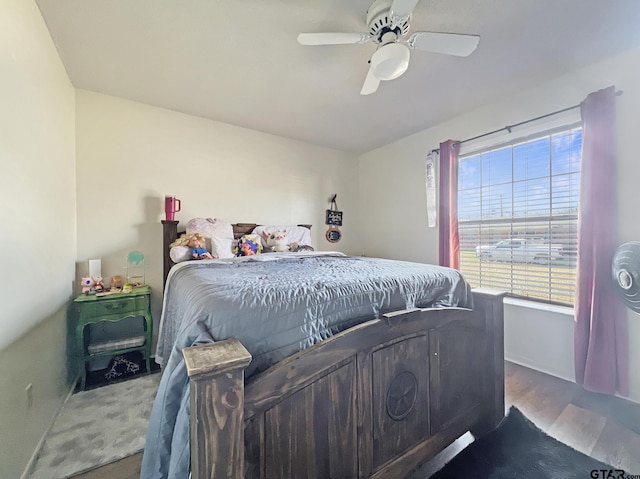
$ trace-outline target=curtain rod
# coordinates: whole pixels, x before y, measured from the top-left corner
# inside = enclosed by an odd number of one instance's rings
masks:
[[[543,115],[520,122],[512,125],[508,125],[499,129],[495,130],[470,138],[453,143],[453,146],[458,146],[467,142],[482,138],[491,135],[504,131],[511,133],[513,128],[517,127],[542,119],[559,114],[581,107],[582,103],[580,103],[575,105],[568,107]],[[615,96],[621,96],[623,93],[622,89],[615,92]],[[430,151],[439,153],[439,148]]]

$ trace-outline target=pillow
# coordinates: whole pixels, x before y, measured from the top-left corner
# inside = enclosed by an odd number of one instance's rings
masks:
[[[186,230],[187,233],[200,233],[206,238],[225,238],[233,240],[234,236],[233,232],[233,228],[231,224],[225,220],[208,218],[193,218],[187,223]]]
[[[249,234],[247,235],[243,235],[237,242],[234,248],[234,252],[235,256],[246,256],[250,255],[261,254],[262,250],[262,244],[260,236],[253,234]],[[246,254],[251,250],[252,254]]]
[[[309,229],[305,227],[295,226],[266,225],[264,226],[257,226],[252,233],[261,236],[263,231],[270,233],[283,230],[287,231],[287,239],[289,244],[294,243],[311,246],[311,233]]]
[[[173,246],[170,250],[170,256],[171,260],[175,263],[179,263],[185,261],[190,260],[190,256],[191,248],[187,246]]]
[[[235,256],[233,251],[234,245],[234,239],[213,237],[210,239],[211,243],[211,252],[214,258],[218,258],[222,259],[227,258],[232,258]]]

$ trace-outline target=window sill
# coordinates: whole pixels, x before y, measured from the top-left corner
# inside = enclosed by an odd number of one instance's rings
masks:
[[[570,316],[574,316],[574,310],[572,307],[564,306],[557,305],[525,300],[518,298],[514,298],[504,297],[504,305],[510,305],[532,309],[534,309],[566,315]]]

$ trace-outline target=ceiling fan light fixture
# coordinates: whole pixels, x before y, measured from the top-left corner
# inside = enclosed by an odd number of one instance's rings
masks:
[[[410,51],[408,47],[401,43],[391,43],[382,46],[371,56],[371,68],[374,76],[380,80],[391,80],[399,77],[407,70],[409,63],[410,55]]]

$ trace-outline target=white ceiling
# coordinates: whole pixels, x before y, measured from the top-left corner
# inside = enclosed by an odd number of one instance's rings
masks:
[[[370,0],[36,0],[73,84],[78,88],[100,92],[256,130],[357,153],[368,151],[429,127],[481,105],[612,54],[640,45],[640,0],[420,0],[411,21],[411,30],[481,34],[479,48],[469,57],[463,58],[413,51],[408,71],[396,80],[382,83],[375,95],[359,95],[375,45],[371,44],[304,47],[295,42],[298,32],[365,32],[365,17]]]

